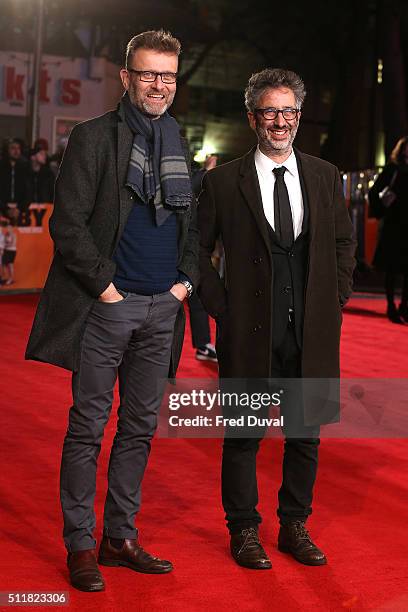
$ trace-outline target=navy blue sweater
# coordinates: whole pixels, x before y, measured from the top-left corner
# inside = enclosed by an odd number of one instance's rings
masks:
[[[115,288],[143,295],[151,295],[167,291],[179,278],[177,267],[178,253],[178,226],[176,214],[172,213],[160,227],[156,225],[153,205],[146,205],[136,198],[131,212],[128,218],[125,228],[114,255],[117,268],[113,281]]]

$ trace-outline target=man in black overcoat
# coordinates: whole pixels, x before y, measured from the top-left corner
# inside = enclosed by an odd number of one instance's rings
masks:
[[[141,484],[155,430],[166,377],[175,375],[181,352],[184,330],[184,311],[182,302],[198,283],[198,234],[196,226],[196,206],[191,187],[186,144],[180,137],[177,122],[166,112],[175,96],[180,42],[162,30],[138,34],[128,43],[125,66],[120,73],[126,91],[116,110],[76,126],[72,131],[56,183],[55,206],[49,225],[56,252],[38,308],[27,349],[26,357],[57,365],[73,371],[73,401],[62,455],[60,491],[71,585],[83,591],[104,590],[104,582],[96,561],[94,532],[95,524],[94,503],[97,460],[105,426],[111,410],[115,380],[119,377],[120,402],[117,429],[110,456],[102,542],[99,550],[98,563],[110,566],[123,566],[145,573],[165,573],[172,570],[171,563],[151,555],[141,548],[134,522],[140,506]]]
[[[204,177],[199,203],[200,255],[200,297],[206,309],[217,322],[217,352],[221,379],[273,379],[292,378],[331,379],[339,376],[339,345],[342,316],[341,310],[350,295],[355,245],[350,219],[344,201],[338,169],[329,163],[296,150],[292,145],[298,128],[305,91],[303,81],[294,72],[277,69],[266,69],[251,77],[245,93],[249,122],[258,139],[258,146],[241,158],[211,170]],[[298,395],[294,400],[282,402],[285,440],[282,484],[279,492],[278,514],[280,521],[279,550],[290,553],[299,563],[321,565],[326,563],[326,556],[312,541],[304,525],[311,512],[312,495],[317,469],[320,426],[325,421],[324,414],[310,420]],[[231,537],[231,553],[237,564],[254,569],[270,569],[271,563],[259,540],[258,529],[261,517],[257,509],[256,455],[263,432],[258,430],[251,438],[227,429],[223,449],[222,474],[222,500]],[[222,281],[210,262],[215,242],[220,235],[225,251],[225,276]]]

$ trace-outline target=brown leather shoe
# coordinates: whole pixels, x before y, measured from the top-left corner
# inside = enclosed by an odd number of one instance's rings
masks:
[[[231,541],[230,543],[231,553],[235,561],[241,566],[252,569],[271,569],[272,565],[271,562],[261,544],[259,540],[258,532],[256,528],[249,528],[247,529],[243,529],[239,534],[231,534]]]
[[[121,550],[112,546],[108,537],[104,536],[101,543],[98,558],[99,563],[106,566],[124,566],[139,572],[153,574],[169,573],[173,568],[171,562],[154,557],[144,550],[138,543],[138,539],[125,539]]]
[[[67,564],[69,571],[71,585],[77,589],[90,592],[103,591],[105,587],[104,581],[97,564],[96,557],[94,548],[86,550],[73,552],[68,553]]]
[[[282,552],[289,553],[298,561],[303,564],[317,566],[327,564],[327,559],[325,555],[312,541],[303,521],[295,521],[285,525],[281,525],[278,538],[278,549]]]

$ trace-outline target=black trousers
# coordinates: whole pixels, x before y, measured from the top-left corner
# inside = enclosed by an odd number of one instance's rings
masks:
[[[281,524],[286,524],[294,520],[306,520],[312,511],[311,505],[318,464],[319,427],[308,427],[304,425],[303,407],[297,396],[292,401],[288,400],[281,405],[285,425],[283,429],[285,436],[282,476],[282,482],[278,495],[278,514]],[[222,471],[222,500],[228,527],[231,533],[237,533],[243,529],[259,524],[262,519],[257,509],[258,495],[256,468],[256,458],[260,442],[266,430],[258,430],[256,437],[244,438],[229,437],[227,431],[223,446]],[[301,366],[301,353],[297,343],[294,328],[290,324],[279,348],[273,350],[271,378],[300,378]]]

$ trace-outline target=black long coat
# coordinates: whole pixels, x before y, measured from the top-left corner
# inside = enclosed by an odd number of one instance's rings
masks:
[[[273,288],[273,269],[269,235],[264,216],[252,150],[243,157],[209,171],[204,178],[198,207],[199,227],[201,236],[200,257],[200,297],[210,315],[222,320],[222,333],[217,345],[221,378],[268,378],[271,370]],[[302,376],[310,378],[336,378],[339,374],[339,342],[342,317],[340,303],[345,303],[352,290],[352,273],[355,265],[353,229],[344,201],[339,173],[335,166],[317,158],[297,152],[303,175],[309,203],[310,242],[303,331]],[[220,234],[224,246],[226,271],[225,282],[221,280],[210,262],[216,239]]]
[[[6,158],[0,162],[0,212],[7,214],[8,208],[6,203],[13,202],[17,202],[19,211],[25,211],[30,203],[29,172],[29,164],[21,160],[17,160],[14,171],[14,198],[12,192],[12,168],[10,163]]]
[[[133,205],[132,191],[125,185],[133,137],[124,119],[120,104],[117,110],[78,125],[72,131],[56,183],[54,211],[50,220],[50,232],[57,248],[37,310],[26,352],[26,358],[46,362],[76,371],[79,364],[81,340],[87,317],[95,301],[113,279],[116,267],[112,257]],[[179,216],[178,269],[190,278],[196,287],[198,283],[198,231],[196,225],[196,202],[190,210]],[[181,306],[176,319],[169,376],[174,376],[180,357],[184,333],[184,310]],[[188,154],[183,140],[186,158]]]
[[[396,272],[408,273],[408,165],[399,166],[393,163],[386,165],[369,192],[370,210],[370,215],[381,220],[377,245],[372,264],[378,269],[392,269]],[[395,193],[396,198],[389,208],[384,207],[378,194],[386,187],[392,185],[391,189]]]

